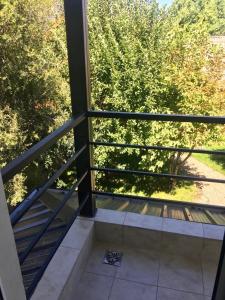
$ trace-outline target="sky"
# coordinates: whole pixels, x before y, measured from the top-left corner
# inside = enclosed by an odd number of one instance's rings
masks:
[[[161,5],[170,4],[171,4],[173,0],[158,0]]]

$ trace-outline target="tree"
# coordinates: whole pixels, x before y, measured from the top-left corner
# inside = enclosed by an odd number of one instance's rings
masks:
[[[189,0],[185,1],[181,0],[176,0],[173,2],[172,9],[174,12],[174,18],[180,18],[180,25],[187,24],[191,25],[201,23],[206,26],[208,33],[212,35],[225,35],[225,0]]]
[[[184,1],[179,1],[167,10],[158,6],[156,1],[148,2],[139,0],[123,1],[102,1],[100,6],[98,1],[90,2],[89,20],[90,28],[90,43],[93,108],[107,110],[145,112],[197,114],[220,114],[223,101],[218,83],[222,74],[222,51],[212,46],[209,41],[209,34],[208,23],[202,21],[201,17],[195,18],[192,11],[189,15],[188,6]],[[103,121],[95,120],[95,139],[112,142],[151,145],[157,145],[194,148],[202,145],[217,132],[216,127],[202,124],[149,122],[110,120]],[[142,169],[154,172],[171,172],[177,174],[181,166],[187,158],[181,159],[181,154],[157,151],[145,151],[126,149],[100,147],[95,150],[98,165],[134,169]],[[98,174],[97,183],[101,189],[107,189],[125,192],[141,192],[149,195],[155,190],[172,187],[167,183],[148,178],[129,176],[125,179],[111,174]],[[187,21],[192,17],[195,21]],[[212,79],[211,72],[216,75]]]
[[[1,72],[0,89],[1,93],[0,108],[1,113],[6,115],[5,119],[0,118],[0,124],[2,131],[2,136],[7,137],[7,123],[10,130],[10,118],[15,119],[13,133],[13,139],[16,145],[16,150],[11,147],[10,140],[4,138],[0,151],[1,159],[0,168],[44,137],[54,129],[64,122],[70,116],[70,99],[68,79],[67,56],[67,51],[65,39],[64,20],[61,1],[45,0],[36,1],[32,0],[23,1],[19,0],[7,1],[1,0],[0,11],[0,46]],[[27,169],[23,171],[24,184],[30,191],[31,185],[39,185],[51,173],[55,166],[64,160],[63,154],[67,153],[68,147],[64,138],[64,143],[59,144],[47,154],[44,154],[40,160],[33,163]],[[16,189],[21,196],[26,189],[21,189],[21,184],[14,177],[13,182],[11,202],[16,202],[19,198],[14,194]],[[60,149],[65,151],[61,153]]]

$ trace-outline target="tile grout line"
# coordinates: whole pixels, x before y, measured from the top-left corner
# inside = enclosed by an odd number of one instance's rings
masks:
[[[157,288],[156,293],[156,300],[158,300],[158,286],[155,288]]]
[[[109,292],[108,300],[110,300],[110,299],[112,292],[113,286],[117,277],[116,277],[118,270],[117,268],[116,271],[114,275],[113,277],[112,275],[113,279],[112,284],[110,289]]]
[[[106,277],[112,278],[116,280],[126,281],[132,283],[134,283],[146,286],[157,287],[157,285],[155,284],[149,284],[145,283],[132,280],[128,279],[126,279],[122,278],[109,275],[96,273],[89,271],[85,271],[84,273],[92,274],[97,276]]]
[[[123,225],[125,226],[125,222],[128,212],[126,212],[124,218],[124,220],[122,224]]]
[[[109,275],[96,273],[94,272],[84,270],[84,273],[86,273],[98,276],[103,277],[113,278],[113,279],[116,277]]]
[[[202,244],[201,259],[201,265],[202,279],[203,294],[204,298],[205,296],[205,289],[204,278],[204,274],[203,261],[203,257],[202,253],[204,252],[205,244],[205,240],[203,237]]]
[[[158,299],[159,282],[160,271],[161,267],[161,258],[162,254],[160,250],[159,261],[158,275],[157,282],[157,287],[156,296],[156,300]],[[160,245],[159,245],[161,250],[162,247],[160,246],[162,246],[163,238],[163,232],[161,232]],[[162,225],[163,227],[163,224]]]
[[[153,287],[157,287],[157,285],[155,284],[150,284],[136,281],[128,279],[121,278],[119,277],[114,278],[119,280],[128,282],[137,284],[146,286],[150,287],[148,286]]]
[[[110,299],[112,292],[113,286],[116,279],[116,277],[113,277],[112,285],[111,286],[109,292],[108,300],[110,300]]]
[[[197,295],[199,296],[203,296],[203,297],[208,295],[204,295],[203,293],[198,293],[194,291],[179,290],[179,289],[170,288],[166,286],[160,286],[162,285],[158,286],[160,288],[172,290],[178,292],[189,294]]]

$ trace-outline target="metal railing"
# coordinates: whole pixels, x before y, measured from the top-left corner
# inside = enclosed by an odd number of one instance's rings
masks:
[[[142,113],[111,112],[89,111],[85,114],[81,114],[74,118],[68,121],[62,126],[38,143],[28,150],[18,158],[13,161],[4,168],[2,170],[3,183],[5,183],[29,164],[44,152],[48,150],[51,146],[71,130],[73,130],[89,118],[113,118],[160,121],[169,122],[167,121],[184,122],[193,122],[204,123],[225,124],[225,117],[194,116],[184,115],[166,115]],[[200,153],[218,155],[225,155],[225,151],[216,151],[210,150],[155,146],[137,145],[112,143],[93,141],[90,140],[74,153],[70,159],[58,169],[36,193],[31,197],[27,203],[25,201],[21,209],[17,214],[12,214],[11,221],[13,226],[17,223],[34,203],[43,195],[64,172],[70,167],[73,162],[78,160],[88,147],[99,147],[97,146],[127,148],[151,150]],[[91,160],[89,163],[89,168],[86,168],[81,177],[80,185],[88,173],[97,172],[121,174],[127,175],[126,174],[138,176],[147,176],[161,178],[165,178],[189,181],[210,182],[224,184],[225,180],[221,179],[209,178],[198,176],[178,175],[162,173],[155,173],[144,170],[135,170],[112,168],[100,168],[92,165]],[[101,192],[94,189],[89,191],[89,193],[110,196],[132,198],[144,200],[163,201],[173,201],[171,200],[158,198],[140,197],[129,195],[110,193],[106,191]],[[185,204],[185,202],[181,199],[180,203]]]
[[[216,117],[208,116],[179,115],[172,114],[170,115],[162,114],[140,113],[119,112],[109,111],[89,111],[87,115],[91,118],[111,118],[131,120],[157,121],[164,122],[182,122],[201,123],[221,125],[225,125],[225,117],[220,116]],[[225,184],[225,180],[223,179],[209,178],[201,176],[180,175],[161,173],[154,173],[147,170],[134,170],[115,168],[102,168],[94,166],[90,169],[95,172],[108,173],[121,174],[126,175],[126,174],[138,176],[147,176],[159,178],[164,178],[180,180],[186,181],[209,182],[217,183],[221,184]],[[111,143],[98,141],[90,142],[90,144],[95,147],[101,146],[108,147],[128,148],[137,149],[153,150],[164,151],[191,153],[198,153],[216,155],[221,155],[225,156],[225,151],[219,151],[198,149],[194,149],[171,147],[137,145],[125,144]],[[145,197],[139,197],[131,195],[117,194],[107,192],[93,191],[94,194],[99,195],[106,195],[114,197],[120,197],[133,198],[135,199],[140,198],[143,200],[164,201],[162,202],[173,201],[168,199]],[[179,201],[176,200],[176,203],[185,203],[182,199]]]
[[[150,197],[140,197],[132,195],[121,194],[98,191],[94,187],[86,186],[86,182],[80,190],[81,185],[89,175],[91,182],[94,172],[110,173],[139,176],[146,176],[181,180],[211,182],[224,184],[225,180],[195,176],[179,175],[150,172],[146,170],[134,170],[110,168],[100,168],[92,165],[92,161],[88,155],[87,149],[100,146],[109,147],[115,147],[166,151],[189,152],[218,155],[225,155],[225,151],[219,151],[182,148],[123,144],[94,141],[91,138],[80,140],[76,144],[76,129],[84,123],[89,124],[91,118],[112,118],[129,119],[159,121],[169,122],[173,121],[178,122],[193,122],[204,123],[225,124],[225,117],[190,116],[172,115],[161,115],[137,113],[115,112],[107,112],[87,111],[87,113],[81,113],[67,122],[6,166],[1,171],[4,183],[8,182],[12,177],[23,170],[26,166],[37,158],[46,151],[60,139],[73,129],[75,132],[75,137],[76,151],[37,191],[29,196],[11,216],[11,220],[12,226],[15,226],[27,212],[68,168],[75,162],[77,163],[77,174],[79,173],[77,181],[73,185],[65,194],[60,204],[56,207],[37,233],[30,239],[26,248],[19,256],[21,267],[28,256],[41,239],[61,211],[65,206],[75,191],[78,189],[79,203],[79,208],[75,210],[73,216],[67,224],[66,228],[60,236],[56,244],[53,248],[50,254],[36,275],[31,285],[27,291],[28,298],[31,295],[36,285],[54,254],[74,221],[79,214],[90,216],[95,215],[95,200],[93,195],[106,195],[116,198],[127,198],[155,202],[171,203],[172,200]],[[210,205],[205,204],[191,203],[191,205],[210,207]],[[176,204],[183,205],[190,204],[182,200],[176,202]],[[83,164],[85,160],[89,160],[87,164]],[[82,164],[82,170],[78,170]]]
[[[33,161],[46,151],[61,138],[70,131],[73,130],[83,122],[84,122],[86,118],[85,114],[82,114],[68,121],[62,126],[25,152],[19,157],[14,160],[1,170],[3,182],[6,183],[15,175],[20,172]],[[21,203],[18,209],[10,215],[12,227],[16,225],[26,213],[41,197],[53,184],[74,162],[79,161],[85,153],[88,145],[84,143],[81,148],[74,153],[47,181],[43,186],[33,193]],[[19,256],[20,265],[22,266],[28,256],[41,239],[70,199],[73,194],[79,187],[88,175],[89,171],[88,169],[82,173],[74,183],[70,189],[66,192],[62,201],[51,213],[46,222],[41,227],[39,231],[30,239],[26,248]],[[84,208],[91,196],[91,191],[87,189],[85,195],[79,199],[79,205],[78,209],[74,210],[73,216],[72,216],[67,224],[65,229],[58,239],[46,261],[44,263],[36,275],[32,283],[27,291],[27,296],[30,297],[36,285],[54,254],[74,221]]]

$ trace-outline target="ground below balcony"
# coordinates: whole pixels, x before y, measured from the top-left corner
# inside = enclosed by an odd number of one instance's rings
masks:
[[[206,204],[218,206],[225,206],[225,185],[211,182],[203,182],[200,184],[198,184],[198,195],[195,200],[195,202],[203,204]],[[224,180],[225,179],[225,175],[222,174],[214,170],[205,164],[199,161],[195,158],[194,157],[190,157],[186,163],[186,166],[191,174],[198,176],[220,179]]]
[[[93,195],[96,199],[96,204],[98,208],[102,209],[106,209],[113,210],[121,212],[131,212],[138,213],[144,215],[154,216],[168,218],[184,220],[192,222],[197,222],[209,224],[221,225],[225,225],[225,207],[219,206],[215,206],[196,204],[191,203],[187,202],[184,204],[180,204],[176,201],[151,201],[145,200],[138,198],[119,197],[106,195]],[[54,208],[56,204],[62,200],[65,192],[61,190],[51,189],[41,198],[42,202],[46,204],[49,208]],[[73,203],[72,207],[67,207],[69,210],[72,208],[71,212],[73,212],[74,206],[78,207],[78,202],[77,193],[75,193],[71,199],[70,204]]]

